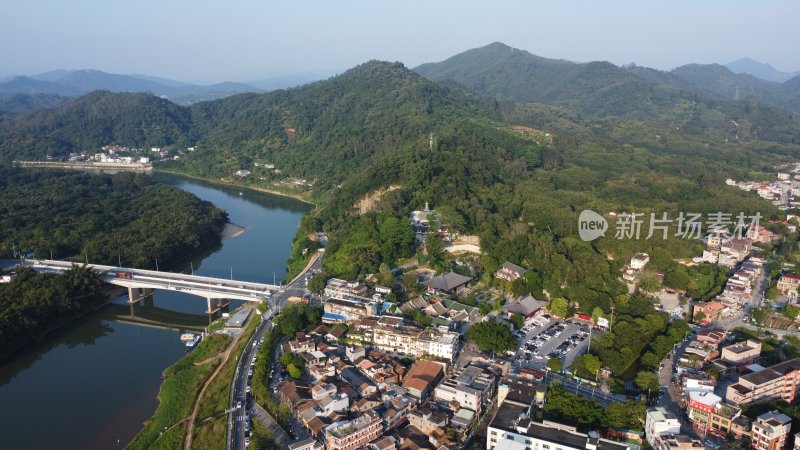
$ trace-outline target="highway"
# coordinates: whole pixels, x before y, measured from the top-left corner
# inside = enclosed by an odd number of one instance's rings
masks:
[[[276,293],[268,300],[270,308],[264,315],[264,320],[253,335],[240,358],[235,372],[229,405],[228,436],[227,449],[234,449],[239,450],[247,448],[249,441],[249,419],[254,416],[260,420],[272,433],[273,437],[279,445],[285,447],[292,439],[274,420],[265,410],[248,399],[247,389],[250,385],[253,363],[253,356],[257,353],[259,341],[272,329],[274,315],[280,314],[280,309],[285,306],[289,297],[305,295],[307,291],[305,286],[308,273],[321,269],[322,259],[322,253],[318,253],[314,262],[309,266],[292,282]],[[258,320],[256,315],[252,320]]]

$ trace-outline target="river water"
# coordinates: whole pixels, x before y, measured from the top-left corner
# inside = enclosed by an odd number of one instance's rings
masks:
[[[3,412],[0,428],[3,449],[104,449],[124,447],[156,409],[162,371],[186,353],[178,337],[184,330],[208,324],[205,299],[173,291],[157,291],[152,299],[131,308],[123,298],[52,333],[41,343],[31,346],[18,357],[0,367],[0,406]],[[178,187],[227,210],[231,222],[247,229],[241,235],[223,241],[221,246],[187,264],[184,271],[202,275],[271,283],[283,278],[292,240],[302,217],[312,206],[294,200],[258,192],[211,184],[170,174],[156,173],[151,176],[157,181]],[[130,315],[161,323],[156,326],[132,323],[124,317]]]

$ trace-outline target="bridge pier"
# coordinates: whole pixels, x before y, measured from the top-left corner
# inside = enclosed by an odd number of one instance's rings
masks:
[[[207,309],[206,314],[213,314],[230,304],[230,302],[228,299],[218,298],[207,298]]]
[[[140,288],[128,287],[128,303],[132,304],[136,303],[145,298],[153,295],[155,289],[149,288]]]

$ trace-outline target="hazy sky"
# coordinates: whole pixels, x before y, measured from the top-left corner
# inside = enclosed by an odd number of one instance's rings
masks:
[[[91,68],[117,73],[141,73],[190,81],[255,80],[277,74],[319,71],[340,71],[370,59],[400,61],[411,67],[426,62],[439,61],[462,51],[497,41],[543,56],[578,61],[607,60],[617,64],[631,63],[665,69],[692,62],[727,62],[746,56],[772,64],[781,71],[800,71],[800,25],[800,0],[637,0],[467,1],[405,1],[197,0],[3,0],[0,9],[0,75],[33,74],[60,68]]]

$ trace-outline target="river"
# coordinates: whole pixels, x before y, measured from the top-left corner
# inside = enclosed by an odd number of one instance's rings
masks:
[[[29,347],[18,357],[0,367],[0,402],[4,413],[0,425],[4,448],[15,449],[53,448],[68,449],[104,449],[124,447],[141,428],[143,423],[155,410],[162,371],[186,353],[179,339],[182,330],[175,323],[191,328],[208,324],[205,299],[171,291],[157,291],[152,299],[132,309],[123,298],[52,333],[42,342]],[[246,229],[241,235],[223,241],[221,246],[187,264],[184,271],[210,276],[270,283],[283,279],[292,241],[301,217],[312,207],[298,201],[259,192],[212,184],[171,174],[155,173],[151,176],[157,181],[178,187],[227,210],[231,222]],[[136,316],[171,323],[170,327],[155,327],[127,322],[120,317],[132,313]]]

